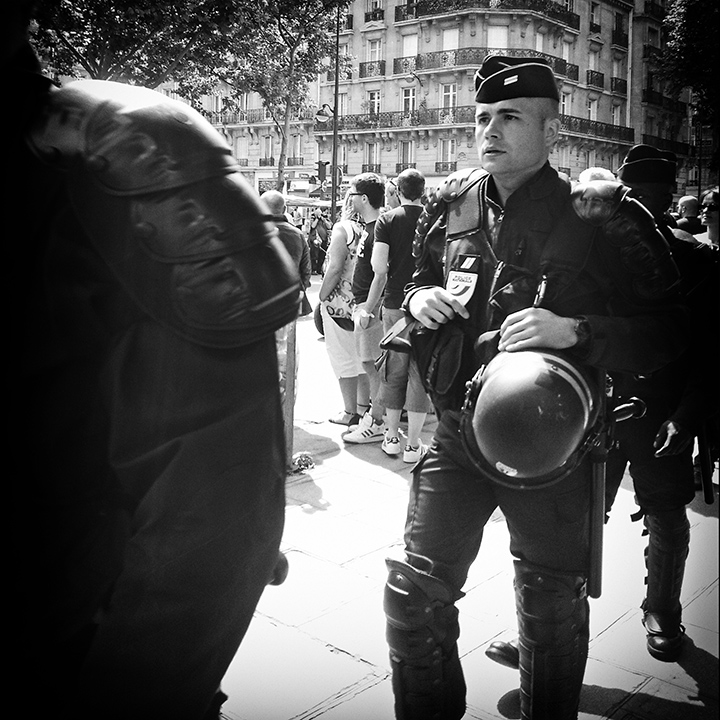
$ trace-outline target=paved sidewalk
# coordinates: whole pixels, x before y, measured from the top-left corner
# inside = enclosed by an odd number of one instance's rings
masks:
[[[316,466],[288,478],[286,525],[282,546],[291,567],[285,584],[266,589],[246,637],[222,684],[229,697],[222,714],[229,720],[394,720],[382,603],[386,556],[400,554],[410,470],[401,457],[388,458],[379,445],[343,446],[340,427],[326,420],[342,408],[339,390],[328,365],[324,343],[310,316],[298,321],[299,371],[293,451],[308,451]],[[627,477],[606,530],[602,598],[591,601],[591,644],[582,697],[580,719],[609,718],[616,720],[717,720],[718,711],[718,502],[708,507],[699,495],[690,512],[693,535],[682,600],[688,641],[678,663],[660,663],[647,655],[639,605],[645,593],[642,525],[628,519],[635,507]],[[461,627],[460,650],[468,687],[467,719],[519,719],[518,674],[487,659],[483,651],[490,641],[516,635],[511,559],[505,522],[498,512],[488,525],[482,548],[465,588],[467,595],[459,602]],[[423,429],[428,443],[436,423],[431,416]],[[315,276],[310,298],[314,306],[319,278]]]

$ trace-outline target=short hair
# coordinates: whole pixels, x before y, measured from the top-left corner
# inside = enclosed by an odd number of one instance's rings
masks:
[[[407,168],[398,175],[397,182],[398,191],[408,200],[412,201],[422,197],[425,187],[425,177],[419,170],[412,168]]]
[[[594,166],[586,169],[581,172],[578,178],[579,183],[583,183],[597,180],[616,181],[616,178],[613,172],[606,168]]]
[[[275,190],[269,190],[262,193],[261,197],[268,207],[273,216],[281,216],[285,212],[286,204],[285,199],[279,191]]]
[[[678,201],[678,210],[683,209],[688,210],[696,215],[698,214],[698,210],[699,202],[695,196],[687,195],[682,197]]]
[[[367,172],[354,177],[352,184],[358,193],[367,195],[370,204],[373,208],[378,209],[384,205],[385,195],[385,185],[380,176],[374,173]]]

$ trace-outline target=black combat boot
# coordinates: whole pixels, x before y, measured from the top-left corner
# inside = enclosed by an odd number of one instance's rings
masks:
[[[685,630],[681,623],[682,609],[680,599],[685,566],[689,548],[689,524],[684,506],[678,510],[648,513],[643,518],[650,538],[646,552],[647,579],[647,594],[642,606],[644,612],[643,621],[647,634],[647,651],[656,659],[667,662],[674,662],[680,656]]]

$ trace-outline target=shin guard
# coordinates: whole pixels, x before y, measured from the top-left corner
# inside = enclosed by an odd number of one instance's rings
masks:
[[[642,608],[644,612],[643,621],[646,628],[648,650],[654,658],[665,661],[674,661],[680,652],[684,630],[681,624],[682,610],[680,600],[686,560],[689,550],[689,525],[685,507],[671,511],[655,512],[645,514],[645,522],[649,540],[646,552],[647,592]]]
[[[422,572],[403,562],[387,559],[389,574],[385,589],[384,606],[387,619],[387,640],[389,645],[396,718],[400,720],[459,720],[465,714],[465,697],[466,689],[457,649],[457,641],[459,634],[458,615],[451,588],[441,580]]]
[[[519,633],[519,651],[521,694],[521,716],[523,720],[573,720],[577,717],[581,687],[588,653],[589,615],[585,578],[575,575],[538,571],[516,563],[515,586]]]

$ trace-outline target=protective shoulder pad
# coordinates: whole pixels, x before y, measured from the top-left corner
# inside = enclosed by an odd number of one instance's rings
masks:
[[[211,177],[217,177],[233,172],[237,167],[229,147],[217,131],[197,112],[185,103],[173,100],[153,90],[114,82],[89,80],[73,82],[51,94],[49,104],[41,122],[32,132],[30,142],[39,156],[49,162],[66,166],[80,158],[93,179],[109,193],[120,195],[134,195],[176,188]]]
[[[667,242],[657,227],[651,214],[641,203],[630,197],[628,187],[608,181],[595,181],[574,187],[571,195],[574,211],[588,224],[602,229],[603,236],[598,248],[619,289],[632,300],[651,301],[667,297],[678,285],[680,276]]]
[[[448,204],[453,203],[463,196],[484,177],[489,173],[479,168],[468,168],[456,172],[447,177],[435,191],[425,205],[417,224],[413,245],[413,257],[419,257],[425,237],[430,228],[445,210]]]
[[[297,316],[299,301],[299,272],[280,240],[269,210],[241,173],[228,145],[211,124],[188,106],[149,89],[99,81],[78,81],[53,94],[44,122],[33,133],[30,142],[42,157],[66,169],[66,188],[76,216],[95,248],[132,299],[151,317],[193,343],[216,348],[241,347],[268,336]]]
[[[598,227],[604,225],[618,210],[621,200],[628,193],[628,188],[620,183],[609,181],[594,181],[576,185],[571,192],[571,200],[576,214],[584,221],[591,225]]]

